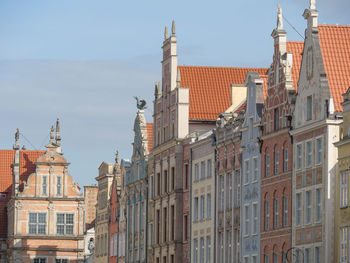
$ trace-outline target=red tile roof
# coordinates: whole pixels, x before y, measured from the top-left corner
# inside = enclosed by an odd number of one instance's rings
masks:
[[[293,89],[297,90],[297,88],[299,77],[300,70],[302,58],[304,43],[304,42],[291,41],[287,41],[287,52],[291,52],[293,54],[292,59],[293,59],[292,64],[293,62],[292,68]]]
[[[0,218],[3,218],[0,221],[0,238],[6,237],[7,233],[7,212],[6,208],[7,206],[7,202],[11,196],[12,186],[12,169],[11,165],[14,163],[15,150],[0,150],[0,193],[6,193],[6,198],[0,198]],[[23,182],[27,180],[29,175],[35,171],[35,163],[38,158],[46,152],[42,151],[20,150],[20,189],[23,190]]]
[[[322,55],[323,60],[327,77],[329,82],[330,91],[334,101],[335,111],[342,111],[341,103],[343,100],[342,94],[345,93],[350,86],[350,26],[336,25],[319,25],[319,36]]]
[[[153,123],[146,123],[147,134],[148,144],[148,151],[151,152],[153,148]]]
[[[260,75],[260,77],[263,81],[263,100],[264,102],[267,96],[268,79],[268,75]]]
[[[231,84],[243,84],[245,81],[247,72],[251,71],[255,71],[261,74],[266,74],[267,70],[266,68],[244,68],[222,67],[211,67],[189,66],[179,66],[181,81],[181,87],[189,88],[190,98],[189,120],[216,120],[218,114],[225,111],[231,104]]]

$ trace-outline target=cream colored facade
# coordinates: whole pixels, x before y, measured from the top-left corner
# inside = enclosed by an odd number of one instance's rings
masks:
[[[210,131],[197,138],[191,145],[191,159],[192,163],[191,168],[192,179],[191,180],[191,226],[191,262],[214,262],[215,232],[215,168],[215,148],[213,145],[212,131]]]
[[[334,251],[335,255],[335,262],[349,262],[349,253],[350,215],[350,198],[349,194],[350,164],[350,89],[342,96],[344,97],[343,108],[343,122],[340,131],[340,141],[335,144],[338,149],[338,165],[335,190],[335,210],[334,235],[335,247]]]
[[[109,252],[109,200],[111,193],[110,193],[114,175],[114,165],[103,162],[99,168],[99,177],[95,178],[98,182],[98,192],[96,213],[95,230],[95,250],[94,263],[104,263],[108,262]]]

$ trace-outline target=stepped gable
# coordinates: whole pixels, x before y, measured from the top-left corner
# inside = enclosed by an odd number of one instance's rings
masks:
[[[341,103],[343,99],[342,94],[344,94],[350,86],[350,26],[338,25],[318,25],[319,33],[319,37],[322,56],[327,78],[328,78],[330,91],[333,98],[335,111],[342,111]]]
[[[293,59],[292,64],[293,62],[292,68],[293,89],[297,90],[298,81],[299,77],[301,64],[303,51],[304,42],[291,41],[287,41],[287,52],[289,52],[293,54],[292,59]]]
[[[12,171],[12,165],[14,161],[15,150],[0,150],[0,194],[7,195],[0,198],[0,218],[3,220],[0,220],[0,238],[6,238],[7,234],[7,202],[11,196],[12,190],[12,182],[13,178]],[[20,150],[20,191],[22,191],[24,182],[28,179],[29,175],[35,172],[35,163],[39,157],[43,155],[46,151],[28,150]]]
[[[267,74],[267,68],[246,68],[224,67],[185,66],[179,66],[181,81],[180,87],[189,88],[190,99],[189,116],[189,120],[216,120],[218,114],[225,111],[231,104],[231,84],[244,84],[248,71],[255,71],[263,75]]]
[[[153,148],[153,123],[146,123],[147,138],[148,140],[148,152],[151,152]]]

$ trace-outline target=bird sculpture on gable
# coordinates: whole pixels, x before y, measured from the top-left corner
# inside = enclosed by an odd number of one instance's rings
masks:
[[[137,107],[139,110],[143,110],[147,108],[146,105],[146,101],[142,99],[141,100],[136,96],[133,97],[136,99],[137,103]]]

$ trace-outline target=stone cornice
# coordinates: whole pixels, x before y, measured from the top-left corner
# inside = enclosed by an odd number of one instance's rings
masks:
[[[75,241],[80,240],[84,240],[84,236],[83,235],[77,236],[64,236],[52,235],[53,236],[46,235],[41,235],[43,236],[37,235],[11,235],[7,238],[20,239],[38,239],[43,240],[41,239],[56,240],[73,240]]]
[[[11,199],[18,200],[28,200],[39,201],[37,200],[46,201],[84,201],[84,197],[72,197],[74,198],[66,197],[35,197],[37,196],[29,197],[19,196],[16,196],[11,198]]]
[[[261,139],[264,140],[272,138],[276,136],[279,136],[285,133],[288,133],[289,129],[290,128],[285,128],[281,129],[276,132],[270,133],[262,136]]]
[[[324,119],[326,120],[316,121],[301,127],[294,129],[296,130],[291,130],[290,133],[293,136],[295,136],[309,131],[324,127],[324,126],[331,125],[340,125],[342,122],[342,120],[334,120]]]

